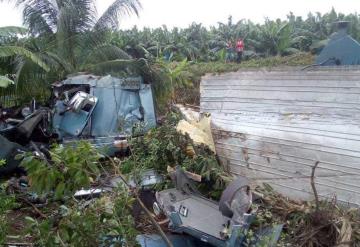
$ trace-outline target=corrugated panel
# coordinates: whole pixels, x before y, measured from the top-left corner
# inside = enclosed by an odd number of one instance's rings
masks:
[[[213,76],[204,76],[201,85],[201,112],[211,112],[212,118],[212,128],[217,152],[223,164],[230,167],[232,173],[246,176],[257,182],[266,182],[282,193],[292,198],[308,200],[314,198],[310,183],[311,170],[316,162],[320,162],[316,172],[316,185],[321,196],[330,198],[336,195],[338,200],[343,202],[360,205],[360,69],[342,69],[336,68],[320,68],[315,71],[306,71],[283,69],[278,69],[274,71],[245,71]]]

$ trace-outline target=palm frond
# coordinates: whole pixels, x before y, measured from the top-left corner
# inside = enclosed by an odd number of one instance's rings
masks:
[[[48,25],[52,30],[54,33],[56,30],[57,20],[57,16],[59,11],[59,7],[57,1],[51,0],[33,0],[28,3],[39,12]]]
[[[0,37],[8,37],[8,36],[20,34],[21,35],[25,35],[28,31],[27,29],[23,27],[11,26],[7,26],[3,27],[0,27]]]
[[[43,6],[37,3],[41,1],[36,1],[36,3],[32,4],[32,2],[28,1],[31,3],[24,3],[23,14],[23,20],[25,24],[29,27],[29,31],[34,35],[43,34],[51,34],[55,32],[56,30],[56,19],[57,13],[55,9],[51,9],[45,10]]]
[[[82,42],[82,34],[89,30],[93,26],[95,22],[95,8],[92,0],[74,0],[70,1],[62,1],[62,5],[59,12],[57,30],[58,54],[66,60],[76,68],[77,61],[75,52],[76,48],[80,46]]]
[[[81,66],[86,63],[86,61],[90,54],[91,54],[96,51],[97,48],[110,44],[110,38],[109,34],[110,33],[105,30],[100,30],[102,31],[89,31],[79,34],[77,34],[75,38],[76,42],[77,60],[77,64]],[[113,59],[121,58],[123,57],[117,57]],[[96,63],[100,61],[98,60],[97,59]]]
[[[15,94],[23,103],[35,97],[39,100],[43,100],[48,93],[49,86],[49,82],[56,81],[51,78],[49,73],[45,71],[35,64],[22,56],[18,56],[16,59],[16,76],[15,83],[16,87],[15,90]]]
[[[83,67],[89,64],[96,64],[100,62],[116,60],[116,59],[120,59],[129,60],[131,57],[124,51],[118,47],[113,45],[106,44],[94,48],[92,51],[91,50],[83,63]]]
[[[123,71],[128,74],[132,72],[133,74],[139,73],[140,70],[141,72],[141,68],[144,64],[142,60],[128,59],[118,59],[114,60],[102,62],[95,64],[84,66],[84,70],[97,74],[102,74],[107,73],[112,74],[112,72]]]
[[[45,53],[48,58],[53,60],[53,62],[58,64],[63,69],[65,73],[69,74],[74,72],[75,68],[65,60],[60,57],[56,54],[52,52],[46,51]]]
[[[25,57],[30,60],[34,63],[41,67],[43,69],[48,72],[50,69],[47,64],[42,61],[36,54],[22,47],[14,46],[0,46],[0,57],[6,57],[18,55]]]
[[[124,15],[129,15],[134,13],[138,16],[138,12],[141,7],[139,0],[115,0],[115,2],[109,6],[107,10],[104,13],[99,19],[96,24],[95,27],[96,30],[107,29],[117,29],[119,25],[119,18]]]
[[[67,3],[66,8],[69,12],[70,10],[70,16],[68,16],[68,21],[71,21],[72,32],[79,33],[85,32],[88,31],[95,25],[96,21],[96,12],[95,1],[93,0],[71,0],[69,5]]]

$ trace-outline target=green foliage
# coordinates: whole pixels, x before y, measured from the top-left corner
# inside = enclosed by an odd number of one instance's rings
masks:
[[[266,19],[263,24],[256,24],[249,20],[240,20],[236,22],[230,16],[227,22],[208,28],[193,22],[189,27],[168,29],[165,25],[154,29],[145,28],[141,31],[136,27],[130,30],[118,30],[120,17],[131,14],[137,15],[141,6],[138,0],[115,0],[100,18],[96,16],[94,0],[84,1],[55,1],[50,3],[46,0],[16,0],[17,5],[24,8],[23,19],[28,29],[13,27],[0,28],[0,56],[6,56],[6,61],[0,61],[0,74],[15,74],[16,89],[10,92],[1,90],[0,95],[12,96],[21,103],[34,97],[41,101],[49,95],[48,87],[50,83],[63,79],[69,74],[85,71],[99,75],[110,74],[117,76],[142,75],[146,82],[152,83],[160,109],[164,108],[169,99],[174,99],[174,89],[180,86],[189,89],[196,88],[196,82],[190,83],[189,63],[224,62],[225,48],[228,41],[235,43],[236,39],[243,38],[245,42],[244,60],[256,59],[277,55],[282,56],[311,51],[318,52],[322,49],[324,42],[336,29],[333,24],[336,20],[347,20],[352,22],[348,32],[356,39],[360,41],[360,19],[358,13],[345,15],[332,10],[324,15],[310,13],[306,19],[289,13],[287,20],[274,20]],[[237,66],[223,65],[231,68],[219,69],[219,72],[232,70]],[[261,62],[250,60],[250,64],[258,68]],[[17,34],[24,35],[29,36],[21,37]]]
[[[0,223],[1,221],[0,228],[0,245],[3,245],[6,241],[7,234],[8,230],[8,223],[6,218],[5,215],[1,214],[0,217]]]
[[[30,218],[26,218],[29,224],[28,231],[34,240],[35,245],[40,246],[97,246],[128,246],[130,247],[137,246],[135,238],[138,234],[134,227],[134,220],[131,215],[131,207],[134,201],[125,188],[119,187],[111,196],[107,196],[97,199],[87,206],[80,204],[72,204],[60,206],[54,217],[41,221]]]
[[[156,60],[151,66],[152,69],[154,69],[157,76],[153,82],[156,97],[159,108],[163,106],[170,101],[174,102],[176,97],[176,93],[177,89],[182,88],[191,88],[192,84],[190,77],[190,73],[188,72],[188,68],[189,64],[186,59],[180,62],[172,62],[166,61],[161,58]]]
[[[245,61],[240,64],[232,63],[225,63],[221,61],[217,62],[199,62],[195,63],[184,60],[180,62],[168,62],[163,59],[157,59],[155,63],[151,64],[150,68],[156,76],[152,77],[153,86],[157,101],[158,109],[161,113],[170,101],[180,103],[185,103],[197,105],[199,104],[199,90],[201,77],[208,73],[217,74],[236,71],[240,69],[247,68],[273,67],[280,66],[305,66],[313,63],[314,57],[308,53],[297,53],[290,56],[276,56],[265,58],[256,58]]]
[[[335,200],[329,201],[324,200],[320,202],[319,209],[316,211],[316,203],[312,202],[294,201],[278,193],[268,184],[264,183],[261,187],[254,189],[262,195],[257,204],[252,204],[256,213],[256,219],[251,228],[256,231],[257,229],[275,225],[276,224],[284,224],[280,240],[277,246],[335,246],[339,244],[343,241],[344,234],[348,235],[350,241],[348,246],[356,246],[360,239],[360,214],[358,209],[349,208],[349,206],[338,204]]]
[[[118,28],[120,17],[137,13],[141,6],[138,0],[115,0],[102,15],[98,18],[95,6],[95,0],[83,1],[55,1],[41,0],[37,1],[29,0],[14,0],[17,6],[24,9],[23,14],[23,20],[29,31],[29,36],[20,39],[13,35],[14,31],[24,35],[25,29],[9,27],[5,29],[0,29],[0,34],[11,36],[7,38],[0,37],[0,57],[9,57],[8,63],[12,64],[1,74],[16,74],[15,81],[18,86],[15,92],[16,95],[22,97],[30,95],[34,97],[42,97],[48,92],[27,92],[32,88],[44,88],[55,81],[60,80],[69,74],[86,71],[103,75],[111,72],[108,67],[102,66],[100,70],[96,64],[119,59],[129,59],[128,55],[118,47],[111,45],[109,39],[109,33]],[[132,73],[133,63],[125,66],[117,66],[117,71],[123,70]],[[38,70],[38,65],[46,71]]]
[[[71,196],[75,191],[80,189],[83,187],[89,187],[91,182],[100,175],[99,165],[98,161],[101,155],[93,148],[89,142],[81,141],[74,146],[69,145],[64,147],[56,145],[50,150],[51,160],[50,162],[45,159],[45,157],[37,157],[30,153],[25,156],[22,162],[22,166],[26,169],[31,186],[34,191],[42,195],[53,192],[55,199],[61,199],[67,196]]]
[[[17,206],[14,196],[8,195],[5,192],[5,188],[4,184],[1,184],[0,187],[0,237],[0,245],[2,246],[6,241],[8,233],[9,227],[9,223],[7,218],[6,216],[7,212]]]
[[[200,85],[201,77],[207,74],[218,74],[237,71],[241,69],[252,68],[270,67],[283,66],[305,66],[313,63],[314,58],[312,54],[306,53],[297,53],[290,56],[276,56],[265,58],[256,58],[245,61],[240,64],[233,63],[215,62],[207,62],[189,63],[185,70],[186,75],[189,81],[191,81],[191,85],[184,87],[178,87],[175,92],[176,96],[176,103],[184,103],[194,105],[199,105],[200,91]]]
[[[208,73],[215,74],[219,74],[223,73],[236,71],[243,68],[257,68],[266,67],[289,66],[303,66],[307,65],[312,64],[314,57],[307,53],[299,53],[291,56],[287,56],[283,57],[279,56],[275,56],[266,58],[257,58],[242,62],[241,64],[226,64],[221,62],[201,63],[196,63],[189,66],[189,71],[193,82],[200,82],[200,77]]]
[[[6,166],[6,160],[2,159],[0,159],[0,167],[4,166],[5,164]]]
[[[28,30],[26,28],[14,26],[6,26],[4,27],[0,27],[0,37],[6,37],[16,35],[18,34],[23,35],[27,34]]]
[[[0,46],[0,57],[6,57],[18,55],[28,58],[28,59],[42,68],[46,71],[48,72],[50,69],[46,63],[40,58],[35,54],[25,48],[17,46]]]
[[[355,39],[360,40],[360,18],[358,13],[346,15],[338,13],[334,9],[323,15],[319,13],[310,13],[305,19],[290,12],[286,20],[275,19],[275,20],[266,19],[263,24],[256,24],[249,20],[240,20],[236,23],[230,15],[227,23],[221,23],[208,29],[197,23],[193,23],[188,27],[183,29],[179,28],[168,29],[165,25],[161,27],[153,29],[144,28],[142,31],[135,27],[130,30],[120,31],[112,35],[111,39],[113,44],[117,45],[133,56],[137,58],[153,56],[157,58],[163,58],[168,61],[181,61],[185,59],[189,61],[196,62],[225,61],[223,54],[227,42],[230,41],[234,44],[238,38],[243,38],[245,42],[245,48],[244,57],[264,57],[276,55],[288,55],[299,52],[308,52],[313,44],[326,39],[336,30],[334,23],[339,20],[346,20],[351,21],[349,32]]]
[[[179,118],[178,114],[171,112],[167,117],[164,123],[158,128],[150,130],[145,136],[134,138],[130,140],[131,151],[132,155],[121,163],[121,167],[123,174],[132,173],[135,171],[147,169],[154,169],[161,173],[166,174],[168,166],[173,167],[178,165],[182,167],[186,170],[192,172],[202,175],[204,181],[198,186],[205,193],[209,193],[208,195],[216,198],[220,195],[226,184],[229,180],[229,175],[224,171],[223,167],[219,165],[212,151],[207,147],[202,145],[200,146],[195,145],[188,135],[184,135],[176,131],[176,128]]]
[[[0,87],[1,87],[5,88],[12,84],[14,84],[14,81],[5,76],[1,76],[0,74]]]
[[[7,87],[10,85],[20,81],[19,78],[21,75],[21,71],[26,68],[25,63],[33,69],[33,72],[38,71],[41,73],[49,72],[50,69],[47,63],[49,61],[44,60],[42,55],[28,48],[22,43],[19,42],[17,34],[21,34],[23,35],[27,33],[27,30],[21,27],[0,27],[0,55],[1,59],[0,66],[0,72],[8,75],[11,74],[11,79],[7,76],[0,76],[0,87]],[[26,91],[22,86],[21,88],[21,83],[9,90],[0,90],[0,96],[4,96],[4,98],[16,100],[15,94],[20,95],[26,95]],[[43,90],[39,87],[32,87],[31,90],[37,89],[36,92],[40,92]],[[30,98],[36,96],[36,94],[32,94]],[[8,102],[4,102],[4,100],[2,100],[3,103],[8,104]]]

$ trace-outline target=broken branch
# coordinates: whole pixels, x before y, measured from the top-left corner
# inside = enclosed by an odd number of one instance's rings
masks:
[[[43,213],[32,203],[24,198],[19,198],[20,200],[27,204],[31,206],[39,216],[43,218],[47,218],[47,216]]]
[[[315,184],[315,171],[317,167],[320,162],[318,161],[317,160],[315,164],[312,168],[311,181],[311,186],[314,194],[316,207],[316,211],[319,211],[319,207],[320,207],[319,203],[319,199],[317,191]]]

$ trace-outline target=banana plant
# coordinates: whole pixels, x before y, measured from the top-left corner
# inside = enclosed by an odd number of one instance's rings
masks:
[[[37,65],[46,71],[49,71],[49,68],[43,60],[34,53],[27,49],[23,47],[14,45],[0,45],[0,58],[3,58],[16,56],[20,56],[25,58]],[[0,40],[6,39],[11,36],[18,35],[25,35],[28,30],[22,27],[8,26],[9,27],[0,27]],[[15,84],[15,81],[11,79],[6,76],[0,75],[0,87],[5,88],[12,84]]]

